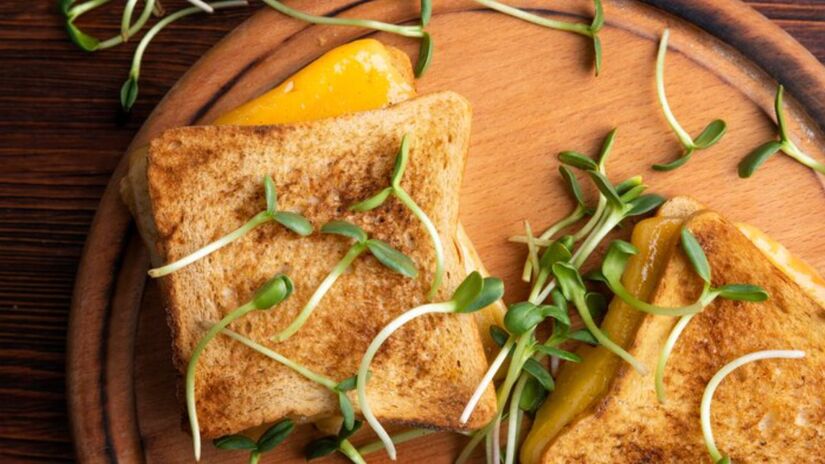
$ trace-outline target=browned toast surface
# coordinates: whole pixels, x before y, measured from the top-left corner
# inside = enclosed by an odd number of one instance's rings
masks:
[[[712,422],[717,445],[737,463],[774,462],[825,462],[825,311],[764,257],[734,226],[713,212],[703,211],[691,217],[686,223],[702,245],[712,268],[714,286],[732,283],[750,283],[762,286],[770,293],[770,299],[763,303],[736,302],[718,299],[690,322],[675,347],[666,369],[667,402],[663,406],[657,402],[652,374],[642,377],[624,364],[605,397],[587,414],[566,428],[544,454],[544,463],[659,463],[710,462],[700,428],[699,405],[707,382],[723,365],[747,353],[769,349],[797,349],[807,352],[803,360],[767,360],[745,366],[726,378],[716,392],[712,406]],[[661,306],[681,306],[694,302],[701,289],[701,282],[681,252],[676,252],[670,260],[651,302]],[[651,368],[655,367],[662,346],[677,319],[661,316],[646,316],[629,351]]]
[[[458,196],[468,145],[470,118],[469,103],[455,94],[447,92],[425,96],[387,109],[309,123],[267,127],[194,127],[169,130],[151,144],[147,167],[148,188],[157,235],[157,254],[166,262],[176,260],[240,226],[265,206],[261,179],[270,174],[277,185],[279,209],[303,213],[316,227],[336,218],[351,221],[410,256],[417,264],[420,276],[411,280],[390,272],[369,255],[359,258],[331,289],[301,331],[285,342],[267,345],[284,355],[338,381],[353,375],[370,340],[388,322],[405,310],[422,303],[432,277],[435,253],[423,227],[395,198],[370,213],[354,214],[347,207],[386,187],[401,138],[408,131],[412,137],[410,160],[402,185],[433,221],[446,245],[454,235],[458,217]],[[231,327],[259,342],[285,328],[352,243],[338,236],[314,235],[303,239],[274,224],[266,224],[211,256],[160,280],[165,293],[177,367],[183,369],[191,350],[204,331],[202,321],[215,321],[250,298],[256,288],[275,273],[286,272],[296,283],[294,295],[272,311],[253,313]],[[416,319],[390,338],[374,360],[368,394],[378,419],[421,426],[459,428],[458,416],[487,367],[481,341],[472,315],[439,315]],[[336,413],[338,401],[324,388],[220,335],[209,345],[200,360],[196,384],[199,415],[204,436],[214,437],[283,417],[314,418]],[[446,266],[445,282],[436,300],[446,299],[466,275],[453,246],[445,246]],[[496,406],[490,389],[468,425],[476,428],[489,420]]]

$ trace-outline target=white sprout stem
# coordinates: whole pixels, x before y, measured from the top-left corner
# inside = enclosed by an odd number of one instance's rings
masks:
[[[508,431],[505,456],[505,464],[513,464],[515,456],[515,451],[517,446],[518,434],[520,422],[520,400],[528,378],[527,374],[522,373],[513,391],[512,397],[510,401],[510,409],[508,423]]]
[[[499,2],[494,0],[474,0],[478,3],[488,8],[511,16],[543,27],[576,33],[588,37],[593,37],[593,33],[588,26],[589,25],[563,22],[540,16],[525,11]]]
[[[304,377],[325,387],[331,391],[336,392],[338,383],[331,379],[315,372],[273,350],[251,339],[229,329],[225,328],[220,332],[259,353],[293,370]]]
[[[258,226],[272,220],[271,213],[264,211],[255,216],[242,226],[226,235],[185,257],[173,262],[158,268],[151,269],[147,272],[151,277],[156,278],[164,276],[181,269],[199,260],[220,249],[241,237]]]
[[[91,0],[84,3],[75,6],[69,9],[68,13],[71,19],[73,20],[83,14],[107,3],[112,0]]]
[[[586,304],[582,295],[577,295],[574,299],[574,303],[577,308],[581,318],[587,328],[599,342],[603,346],[630,364],[639,374],[645,376],[648,372],[647,367],[619,345],[611,340],[595,323],[592,318],[590,311]]]
[[[175,12],[165,17],[156,23],[144,36],[141,40],[134,54],[130,74],[131,79],[137,79],[139,75],[141,61],[147,47],[154,37],[163,29],[170,24],[184,17],[194,14],[204,12],[200,7],[189,7]],[[229,0],[209,3],[212,8],[218,9],[242,6],[248,6],[247,0]]]
[[[213,6],[207,3],[202,0],[187,0],[189,3],[207,13],[212,13],[215,11],[214,10]]]
[[[598,223],[601,219],[603,213],[606,207],[606,198],[602,195],[600,195],[598,200],[596,209],[593,215],[583,227],[577,232],[573,236],[575,242],[577,242],[588,235]]]
[[[679,139],[683,146],[687,148],[693,147],[694,143],[692,138],[681,126],[673,114],[668,102],[665,91],[664,80],[664,66],[670,32],[666,27],[663,32],[659,45],[656,64],[656,85],[658,98],[663,110],[666,120]]]
[[[195,391],[195,377],[198,359],[207,345],[219,332],[225,328],[235,320],[256,309],[254,302],[249,302],[239,307],[228,314],[216,324],[210,328],[207,332],[200,340],[193,350],[188,363],[185,382],[185,391],[187,411],[193,440],[193,448],[196,461],[200,461],[201,451],[201,443],[199,423],[197,413]]]
[[[429,435],[437,432],[436,430],[424,429],[413,429],[393,435],[391,439],[394,444],[401,444],[415,439],[421,437]],[[358,448],[359,454],[364,455],[384,449],[384,443],[379,440],[365,445]]]
[[[664,382],[664,377],[667,361],[673,349],[681,334],[684,330],[695,314],[689,314],[681,317],[674,327],[666,340],[659,357],[655,374],[655,379],[656,393],[658,401],[663,404],[666,400],[666,392]]]
[[[787,139],[782,141],[781,145],[782,151],[792,158],[804,165],[825,175],[825,164],[821,163],[810,156],[797,147],[790,139]]]
[[[373,20],[331,17],[311,15],[290,7],[277,0],[262,0],[263,2],[281,13],[299,20],[315,24],[339,26],[345,26],[358,27],[378,30],[403,36],[419,38],[423,36],[423,31],[421,27],[417,26],[400,26]]]
[[[134,35],[145,26],[151,15],[155,4],[155,0],[147,0],[143,11],[134,24],[129,27],[127,22],[127,29],[122,29],[120,34],[99,42],[95,50],[100,50],[110,48],[122,44],[130,37]],[[129,23],[131,20],[131,12],[129,12]]]
[[[534,272],[532,271],[536,270],[536,275],[539,268],[538,251],[529,221],[525,220],[524,223],[525,233],[527,238],[528,258],[523,270],[522,280],[529,283],[532,279]],[[531,264],[528,268],[527,264]]]
[[[444,272],[444,249],[438,231],[430,219],[414,200],[399,186],[393,188],[393,192],[396,196],[413,214],[424,226],[432,242],[436,256],[436,269],[431,286],[427,296],[429,300],[432,300],[441,284]]]
[[[339,446],[339,450],[348,458],[355,464],[366,464],[366,462],[362,456],[356,448],[352,444],[349,440],[345,439],[340,442]]]
[[[512,243],[526,244],[528,243],[528,239],[526,235],[516,235],[508,238],[508,241]],[[549,239],[545,240],[538,238],[534,237],[533,242],[536,246],[543,247],[547,247],[553,244],[554,240]]]
[[[459,420],[461,424],[466,424],[477,405],[487,388],[492,382],[496,374],[506,360],[511,349],[515,343],[515,339],[510,336],[500,350],[496,357],[490,365],[488,369],[466,405],[461,415]]]
[[[121,35],[124,41],[127,41],[130,35],[129,33],[131,22],[133,12],[138,0],[127,0],[123,13],[121,23]],[[150,7],[145,9],[151,11]]]
[[[367,248],[363,243],[355,243],[348,251],[345,255],[321,283],[290,325],[282,331],[271,338],[274,341],[281,342],[289,338],[297,332],[304,325],[323,298],[336,281],[349,267],[356,258]]]
[[[405,312],[389,323],[377,334],[368,347],[361,360],[357,376],[357,392],[359,405],[364,418],[382,442],[391,460],[396,460],[396,449],[391,438],[375,416],[370,407],[366,392],[367,376],[371,362],[382,345],[393,333],[407,323],[416,318],[427,314],[440,313],[452,313],[455,309],[455,303],[449,302],[422,305]]]
[[[715,391],[724,378],[734,370],[746,364],[760,360],[773,359],[799,359],[805,357],[805,352],[798,350],[766,350],[751,353],[738,358],[723,366],[711,379],[706,387],[701,401],[700,408],[701,425],[704,438],[708,451],[714,462],[720,461],[723,457],[715,443],[712,431],[711,420],[711,404]]]
[[[497,394],[497,413],[493,421],[492,437],[487,437],[492,447],[492,463],[500,463],[500,427],[504,408],[508,399],[526,361],[531,356],[528,352],[532,336],[532,331],[527,334],[523,334],[519,339],[516,345],[506,377]]]
[[[501,415],[499,414],[495,419],[491,435],[488,438],[488,449],[487,458],[489,463],[492,464],[500,463],[501,461],[500,453],[501,449],[500,441],[501,425]]]

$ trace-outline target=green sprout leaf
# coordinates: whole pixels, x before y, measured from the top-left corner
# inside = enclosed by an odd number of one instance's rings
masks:
[[[638,253],[638,249],[630,243],[620,240],[613,240],[610,245],[602,263],[601,273],[608,282],[621,280],[628,258]]]
[[[404,276],[412,278],[417,276],[417,271],[414,262],[408,257],[385,242],[377,239],[371,239],[366,242],[366,246],[376,259],[388,268]]]
[[[279,211],[274,214],[273,219],[286,228],[301,236],[308,236],[313,232],[313,228],[310,222],[300,214],[291,212]]]
[[[262,453],[267,452],[273,449],[287,438],[294,428],[294,424],[292,420],[286,419],[276,423],[263,433],[258,440],[257,445],[258,452]]]
[[[659,163],[652,165],[652,168],[657,171],[665,172],[674,170],[682,166],[688,162],[691,158],[694,151],[693,147],[685,150],[682,156],[673,161],[666,163]]]
[[[415,78],[420,78],[427,70],[432,62],[434,47],[434,43],[430,34],[424,31],[422,37],[420,40],[420,44],[419,53],[414,71]]]
[[[586,343],[592,345],[598,345],[599,343],[598,341],[589,330],[585,329],[580,329],[569,334],[568,337],[569,339],[578,341]]]
[[[579,363],[583,359],[578,355],[555,347],[539,344],[534,348],[539,352],[551,356],[555,356],[559,358],[567,361]]]
[[[604,12],[601,0],[594,0],[594,16],[590,28],[591,32],[595,34],[601,30],[604,24],[605,20]]]
[[[306,460],[311,460],[326,456],[331,454],[337,450],[339,443],[336,437],[324,437],[311,442],[305,447],[304,452]]]
[[[343,380],[337,385],[336,389],[340,392],[344,392],[353,390],[356,388],[357,376],[353,376]]]
[[[451,299],[454,303],[456,312],[462,312],[474,302],[482,292],[484,285],[484,280],[476,270],[467,276],[454,292]]]
[[[615,186],[615,190],[619,195],[623,195],[635,188],[643,184],[642,176],[637,175],[623,181]]]
[[[375,195],[349,207],[350,211],[361,212],[366,212],[374,209],[382,205],[393,192],[393,187],[387,187]]]
[[[707,283],[709,284],[711,280],[711,274],[710,267],[705,254],[701,246],[693,234],[685,227],[683,227],[681,233],[681,240],[682,248],[692,265],[697,274]]]
[[[356,420],[352,427],[347,427],[343,425],[339,431],[338,435],[338,439],[342,441],[348,439],[358,431],[361,427],[363,423]]]
[[[754,172],[772,156],[781,150],[782,144],[777,141],[771,141],[761,145],[749,153],[738,165],[738,173],[740,178],[747,178],[752,176]]]
[[[230,435],[218,438],[213,441],[213,445],[218,448],[224,450],[256,450],[257,446],[256,442],[249,438],[243,435],[235,434],[237,435]]]
[[[617,208],[622,206],[623,202],[613,186],[610,182],[604,175],[597,171],[588,171],[588,174],[591,178],[599,191],[607,200],[607,202]]]
[[[592,41],[593,39],[594,61],[594,67],[595,75],[599,76],[602,66],[602,57],[603,55],[601,41],[598,35],[594,35]]]
[[[542,305],[538,307],[543,319],[549,317],[558,322],[569,327],[571,323],[566,307],[564,309],[558,306],[554,305]]]
[[[535,304],[528,302],[521,302],[510,306],[505,314],[504,323],[507,330],[514,335],[519,336],[524,334],[536,327],[544,318]]]
[[[264,177],[264,182],[266,204],[266,208],[269,213],[273,215],[277,212],[277,191],[271,176],[268,175]]]
[[[626,215],[628,217],[643,215],[648,213],[656,209],[663,204],[667,200],[663,197],[655,194],[648,194],[646,195],[642,195],[629,202],[630,208]]]
[[[130,74],[130,77],[126,80],[121,88],[120,96],[121,104],[124,110],[129,111],[131,110],[138,96],[138,79],[136,74]]]
[[[487,277],[483,279],[483,283],[481,291],[471,303],[462,309],[455,311],[462,313],[471,313],[486,307],[503,297],[504,291],[504,285],[501,279],[494,277]]]
[[[717,143],[726,132],[726,124],[723,120],[717,119],[708,124],[702,132],[694,140],[694,145],[699,149],[705,149]]]
[[[255,308],[261,310],[270,308],[278,304],[290,296],[293,290],[293,284],[290,278],[282,273],[269,280],[262,286],[256,292],[253,299],[253,304]]]
[[[354,427],[355,419],[353,407],[347,395],[343,392],[339,392],[338,395],[339,403],[339,407],[342,415],[344,419],[343,426],[345,429],[350,430]]]
[[[585,301],[592,318],[599,319],[604,315],[607,309],[607,299],[603,294],[596,292],[588,292],[585,296]]]
[[[558,157],[561,162],[567,165],[586,171],[594,171],[599,169],[597,163],[585,155],[574,151],[564,151],[559,153]]]
[[[321,228],[321,233],[340,235],[354,240],[359,243],[363,243],[368,240],[368,236],[361,228],[350,222],[339,220],[335,220],[324,224]]]
[[[519,400],[519,408],[527,412],[535,412],[547,396],[547,391],[532,375],[527,381],[523,390],[521,398]]]
[[[720,297],[732,300],[742,301],[761,302],[766,300],[770,297],[766,290],[758,286],[750,284],[728,284],[717,289]]]
[[[524,370],[536,379],[545,390],[550,391],[554,390],[555,385],[552,377],[542,364],[533,358],[528,358],[523,367]]]
[[[402,138],[391,175],[391,187],[400,187],[400,182],[405,172],[409,159],[409,143],[410,138],[409,133],[405,133]]]
[[[71,21],[67,21],[66,26],[66,30],[69,37],[72,42],[81,49],[87,52],[92,52],[98,49],[100,43],[98,39],[84,32],[80,29]]]
[[[583,194],[581,190],[581,187],[574,173],[567,166],[561,165],[559,167],[559,172],[579,206],[586,207]]]
[[[509,337],[509,333],[502,328],[496,325],[491,325],[489,328],[489,334],[492,339],[497,345],[501,347],[505,345]]]

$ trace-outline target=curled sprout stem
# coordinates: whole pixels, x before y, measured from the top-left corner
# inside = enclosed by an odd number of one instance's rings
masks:
[[[207,13],[213,13],[214,11],[214,7],[208,3],[207,3],[202,0],[187,0],[189,3]]]
[[[656,64],[656,85],[658,98],[663,110],[665,118],[681,143],[686,149],[694,146],[693,139],[689,134],[679,123],[673,114],[667,99],[664,83],[664,69],[665,61],[668,45],[670,30],[666,28],[663,32],[659,43]]]
[[[702,311],[719,294],[712,291],[707,285],[696,302],[686,306],[680,307],[662,307],[650,304],[641,300],[629,292],[623,285],[620,280],[613,279],[608,277],[608,286],[613,293],[623,301],[633,308],[646,313],[655,315],[676,317],[681,316],[694,315]]]
[[[717,462],[723,459],[724,457],[716,446],[712,431],[711,418],[711,405],[714,393],[719,385],[726,376],[736,369],[749,363],[761,360],[774,359],[799,359],[805,357],[805,352],[797,350],[765,350],[751,353],[738,358],[730,362],[724,366],[711,378],[706,387],[703,394],[700,406],[701,427],[706,446],[713,462]]]
[[[413,319],[427,314],[444,313],[450,313],[454,311],[456,306],[452,301],[442,303],[428,304],[414,308],[402,314],[385,326],[371,342],[361,360],[357,376],[357,389],[358,401],[364,418],[382,442],[391,460],[396,460],[396,449],[391,438],[375,416],[370,406],[366,389],[367,377],[371,363],[378,351],[391,334]]]
[[[393,435],[391,439],[394,444],[400,444],[425,436],[438,432],[436,430],[424,429],[413,429]],[[384,449],[384,443],[379,440],[367,444],[358,448],[358,451],[361,456],[368,454]]]
[[[283,14],[308,23],[324,25],[343,26],[357,27],[381,31],[408,37],[419,38],[423,37],[423,29],[420,25],[412,26],[401,26],[373,20],[320,16],[312,15],[290,7],[279,1],[275,0],[262,0],[264,3]]]
[[[195,391],[195,376],[198,360],[208,343],[221,331],[234,321],[252,311],[258,309],[252,300],[231,312],[209,329],[194,348],[187,367],[185,387],[187,412],[192,433],[194,453],[196,461],[200,461],[201,451],[201,443],[199,423],[197,413]]]
[[[664,404],[666,400],[666,391],[664,383],[664,378],[667,361],[678,339],[695,314],[691,314],[680,317],[668,337],[663,347],[658,360],[655,375],[655,386],[657,398],[660,403]]]
[[[775,100],[775,111],[777,119],[777,124],[781,142],[780,149],[789,156],[804,165],[818,172],[825,174],[825,164],[817,161],[802,151],[790,138],[787,128],[788,128],[784,113],[783,104],[784,87],[780,84],[777,89]]]
[[[238,239],[257,227],[272,220],[272,214],[268,211],[262,211],[240,227],[215,241],[180,259],[161,267],[152,269],[148,271],[149,276],[156,278],[168,275],[185,267],[205,257]]]
[[[466,405],[461,415],[459,420],[462,425],[468,422],[471,415],[487,388],[492,382],[496,374],[506,360],[509,353],[515,343],[515,340],[511,335],[502,347],[484,375],[482,379]]]
[[[281,342],[286,340],[295,334],[304,325],[320,302],[336,281],[349,267],[355,259],[363,253],[367,248],[366,244],[361,242],[354,243],[345,255],[321,283],[293,321],[284,330],[272,337],[272,341]]]

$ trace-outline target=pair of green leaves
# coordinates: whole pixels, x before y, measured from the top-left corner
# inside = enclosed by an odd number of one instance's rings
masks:
[[[355,419],[354,410],[350,400],[346,394],[347,392],[355,390],[357,385],[357,376],[352,376],[338,383],[334,390],[337,393],[339,401],[339,406],[343,419],[343,430],[353,430],[355,427]],[[369,379],[369,372],[367,376]]]
[[[288,419],[285,419],[276,423],[269,428],[255,441],[244,435],[238,434],[226,436],[213,440],[214,446],[222,450],[246,450],[251,452],[253,456],[253,462],[256,462],[260,455],[273,449],[281,443],[290,435],[294,428],[294,422]]]
[[[726,124],[722,119],[717,119],[708,124],[696,139],[692,138],[688,132],[681,126],[673,114],[667,100],[664,85],[664,64],[669,36],[669,29],[665,29],[660,40],[656,65],[656,82],[658,99],[668,123],[676,135],[683,147],[684,151],[681,157],[671,162],[662,164],[654,164],[653,169],[661,171],[668,171],[673,170],[685,164],[695,151],[705,149],[714,145],[722,138],[726,131]]]
[[[301,236],[306,236],[312,233],[313,229],[311,224],[302,216],[296,213],[277,210],[277,196],[273,180],[270,176],[266,176],[263,181],[266,201],[266,209],[256,215],[244,224],[230,233],[178,260],[158,268],[150,269],[148,273],[153,278],[164,276],[183,268],[222,248],[243,236],[260,225],[273,221],[278,223],[287,229]]]
[[[450,301],[453,305],[453,312],[458,313],[472,313],[484,308],[502,298],[504,291],[503,280],[493,277],[482,278],[478,271],[472,271],[457,288],[453,294]]]
[[[381,31],[406,37],[419,38],[421,42],[418,60],[415,67],[415,76],[420,78],[428,68],[432,59],[434,46],[431,36],[424,29],[428,24],[432,16],[432,0],[420,0],[420,25],[396,25],[374,20],[339,17],[332,17],[312,15],[286,5],[282,2],[277,0],[261,0],[267,5],[283,14],[298,20],[314,24],[356,27]]]
[[[357,452],[348,441],[351,436],[360,429],[362,425],[362,421],[354,421],[352,425],[348,427],[344,424],[340,427],[338,434],[333,436],[327,436],[314,440],[307,445],[304,450],[305,458],[311,460],[326,456],[338,451],[352,459],[352,454]]]
[[[778,152],[782,151],[795,160],[812,169],[821,173],[825,174],[825,164],[815,160],[801,150],[796,145],[790,138],[783,108],[783,101],[784,87],[780,84],[777,88],[774,104],[775,113],[776,115],[779,140],[773,140],[765,143],[756,148],[739,163],[738,172],[740,178],[748,178],[772,156]]]
[[[413,261],[408,257],[385,242],[377,239],[373,239],[369,238],[366,232],[355,224],[341,220],[334,220],[321,227],[321,233],[340,235],[355,240],[356,245],[364,247],[382,264],[391,270],[407,277],[417,277],[417,270]]]

